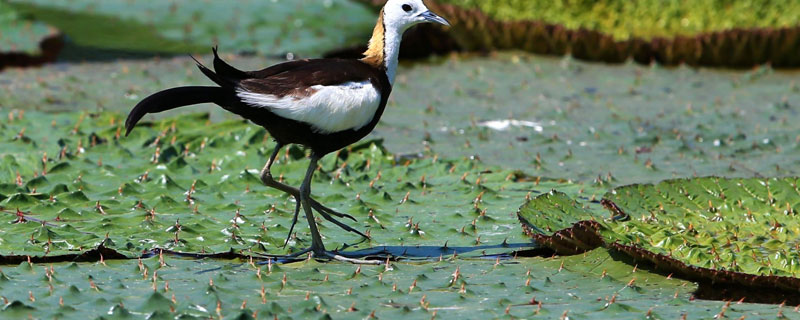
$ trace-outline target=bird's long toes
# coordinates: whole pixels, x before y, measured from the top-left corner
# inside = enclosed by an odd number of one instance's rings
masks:
[[[331,222],[335,224],[346,231],[355,233],[367,239],[371,239],[369,236],[352,227],[337,220],[324,211],[319,211],[318,209],[318,211],[322,217]]]
[[[300,256],[308,253],[312,251],[312,249],[311,248],[307,248],[297,252],[287,255],[287,257],[296,258]]]
[[[323,205],[317,201],[312,198],[311,197],[311,202],[312,208],[321,213],[325,212],[327,214],[336,216],[340,218],[347,218],[357,222],[358,220],[351,215],[339,212],[329,208]]]
[[[380,265],[385,263],[381,260],[371,260],[357,259],[345,257],[329,251],[325,251],[325,257],[334,261],[338,261],[343,262],[354,264],[375,265]]]
[[[289,242],[291,238],[294,227],[295,227],[298,220],[299,213],[301,206],[301,204],[298,200],[295,207],[295,211],[291,225],[288,233],[287,238],[284,244],[284,249]]]

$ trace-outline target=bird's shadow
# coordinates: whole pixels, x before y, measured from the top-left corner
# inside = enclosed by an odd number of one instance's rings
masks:
[[[534,243],[504,243],[493,245],[463,246],[427,246],[378,246],[352,251],[341,251],[336,253],[342,256],[354,259],[365,259],[369,260],[376,259],[387,260],[436,260],[450,256],[467,255],[470,257],[494,259],[498,257],[503,258],[512,258],[521,255],[527,256],[536,255],[536,256],[545,255],[549,256],[550,250],[537,245]],[[479,253],[475,254],[468,255],[471,253]]]
[[[549,257],[554,255],[554,251],[531,242],[525,243],[504,243],[493,245],[465,246],[377,246],[364,249],[349,251],[340,250],[334,253],[350,259],[380,261],[432,262],[452,257],[493,260],[509,260],[519,257]],[[259,265],[296,263],[309,260],[313,255],[255,255],[247,257],[254,263]],[[200,274],[220,270],[224,267],[206,269],[196,272]],[[210,256],[198,256],[197,258],[210,258]],[[249,263],[239,263],[240,267]],[[321,258],[319,261],[330,261]],[[223,258],[216,256],[212,258]]]

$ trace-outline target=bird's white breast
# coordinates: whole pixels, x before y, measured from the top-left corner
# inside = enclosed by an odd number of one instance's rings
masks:
[[[266,108],[281,117],[308,123],[319,133],[331,133],[350,129],[357,130],[368,124],[373,118],[380,104],[381,99],[379,91],[369,81],[349,82],[338,85],[328,86],[317,85],[310,87],[312,95],[301,97],[290,95],[280,97],[273,95],[252,92],[241,89],[236,93],[244,103],[256,107]]]

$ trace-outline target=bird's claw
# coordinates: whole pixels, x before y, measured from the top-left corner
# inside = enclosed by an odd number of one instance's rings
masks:
[[[358,230],[333,218],[331,215],[343,218],[349,218],[354,221],[358,221],[350,215],[337,212],[321,204],[317,201],[309,197],[312,209],[318,212],[322,217],[338,226],[346,231],[358,234],[359,235],[366,239],[370,239],[370,237]],[[296,199],[295,213],[294,214],[287,238],[284,244],[284,248],[287,245],[290,239],[294,228],[298,220],[301,204],[300,199]]]
[[[312,198],[310,199],[312,207],[312,208],[321,213],[323,212],[327,212],[328,214],[336,216],[340,218],[346,218],[350,219],[354,221],[358,221],[354,217],[348,214],[342,213],[340,213],[321,204]]]
[[[286,255],[274,255],[268,254],[263,256],[274,259],[283,259],[291,261],[305,260],[300,258],[302,256],[308,254],[308,259],[313,258],[323,260],[337,261],[355,264],[374,265],[388,264],[390,259],[388,257],[384,260],[372,260],[349,258],[339,254],[335,251],[329,251],[325,250],[320,253],[316,254],[313,247],[308,247],[297,252]]]
[[[386,263],[381,260],[367,260],[348,258],[337,254],[332,252],[325,251],[326,258],[336,261],[345,262],[353,264],[376,265],[380,265]]]

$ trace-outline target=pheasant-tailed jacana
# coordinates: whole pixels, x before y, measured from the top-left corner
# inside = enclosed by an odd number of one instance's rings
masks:
[[[314,59],[285,62],[257,71],[246,72],[236,69],[220,59],[215,47],[214,51],[213,71],[197,62],[198,69],[219,86],[193,86],[172,88],[150,95],[135,106],[126,119],[126,136],[146,113],[156,113],[184,106],[205,103],[214,103],[265,128],[278,143],[261,172],[261,180],[266,185],[294,196],[297,201],[290,235],[297,220],[300,208],[304,209],[312,237],[312,246],[303,252],[313,252],[315,256],[350,261],[325,249],[313,216],[312,209],[345,230],[367,236],[332,217],[355,219],[350,215],[339,213],[319,203],[310,196],[311,179],[320,158],[359,140],[372,131],[382,115],[392,88],[397,69],[400,44],[404,32],[413,25],[426,22],[450,25],[446,20],[430,11],[421,0],[388,0],[381,12],[363,59]],[[287,144],[299,144],[311,149],[310,162],[305,177],[299,189],[284,184],[273,179],[270,169],[280,149]]]

